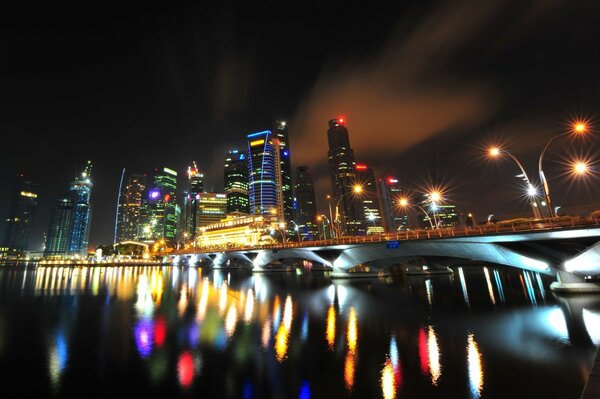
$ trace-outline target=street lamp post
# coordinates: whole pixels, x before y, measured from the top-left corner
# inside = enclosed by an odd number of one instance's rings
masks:
[[[433,224],[432,219],[426,210],[420,206],[416,204],[410,205],[407,198],[401,198],[398,202],[399,206],[403,208],[406,208],[410,206],[413,206],[421,210],[427,217],[429,221],[431,229],[435,229],[434,225]]]
[[[325,224],[324,224],[323,220],[326,220],[330,229],[331,229],[331,223],[328,218],[324,215],[320,215],[318,216],[317,217],[317,222],[323,222],[322,224],[323,228],[323,239],[327,240],[327,236],[325,228]],[[331,234],[331,231],[330,232]]]
[[[300,232],[299,227],[295,221],[291,220],[290,219],[290,223],[293,223],[295,227],[294,228],[295,232],[296,231],[299,244],[301,241]]]
[[[542,165],[544,156],[546,151],[551,143],[557,138],[566,136],[574,133],[577,135],[582,135],[587,133],[587,124],[584,122],[578,122],[573,125],[572,131],[563,132],[550,138],[546,143],[540,155],[538,162],[538,169],[544,197],[546,202],[548,213],[551,218],[556,216],[552,207],[548,182],[544,173]]]
[[[336,203],[335,210],[336,210],[336,214],[335,221],[337,221],[337,227],[335,227],[336,235],[336,237],[339,237],[341,230],[341,223],[339,220],[339,206],[341,201],[345,196],[349,194],[359,195],[363,192],[363,188],[360,184],[356,184],[352,186],[352,190],[344,193],[340,196]],[[330,211],[331,213],[331,208]]]
[[[510,158],[516,163],[522,174],[523,179],[527,185],[527,195],[531,198],[530,203],[531,208],[534,215],[534,218],[539,219],[541,218],[541,214],[540,209],[537,205],[536,200],[536,192],[535,188],[532,184],[524,168],[518,159],[514,156],[508,151],[497,147],[494,147],[489,150],[489,155],[492,157],[497,157],[503,154],[507,155]]]

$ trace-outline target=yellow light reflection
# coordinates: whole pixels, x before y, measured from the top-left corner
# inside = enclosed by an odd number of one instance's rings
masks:
[[[483,381],[484,377],[483,372],[480,351],[474,337],[473,333],[469,333],[468,338],[467,357],[469,381],[470,388],[474,397],[480,397],[483,387]]]
[[[283,324],[287,330],[290,330],[293,316],[293,306],[291,296],[287,295],[286,300],[284,305]]]
[[[197,320],[200,321],[204,320],[206,314],[208,302],[209,288],[209,282],[207,278],[205,278],[202,285],[202,291],[198,305],[197,314]]]
[[[344,378],[346,389],[349,391],[351,391],[353,387],[355,379],[355,368],[356,356],[352,353],[348,352],[345,360],[344,371]]]
[[[289,330],[285,326],[285,324],[281,324],[277,332],[275,339],[275,345],[276,357],[279,362],[282,362],[286,357],[288,346],[288,336]]]
[[[182,287],[180,291],[180,298],[177,305],[179,316],[182,317],[185,313],[188,303],[188,296],[186,286],[182,286]]]
[[[219,305],[219,309],[220,313],[224,313],[227,303],[227,285],[224,281],[221,286],[220,295]]]
[[[225,329],[227,333],[228,336],[231,337],[235,331],[236,326],[237,322],[237,310],[234,305],[231,305],[228,310],[225,322]]]
[[[384,399],[392,399],[396,397],[396,389],[394,375],[394,370],[389,360],[387,360],[381,372],[381,387]]]
[[[441,371],[440,354],[437,337],[434,329],[431,325],[428,328],[428,360],[431,377],[432,384],[436,386],[441,375]]]
[[[326,339],[330,350],[333,350],[335,340],[336,328],[336,316],[333,304],[331,304],[328,309],[326,329]]]
[[[490,298],[490,299],[493,305],[497,304],[496,303],[493,288],[490,277],[489,272],[487,267],[483,267],[489,294]]]
[[[355,309],[351,306],[349,315],[347,335],[348,349],[350,354],[354,354],[356,350],[357,344],[358,329],[357,328],[357,319]]]
[[[245,308],[244,319],[246,322],[250,322],[252,318],[254,307],[254,297],[253,290],[249,289],[247,294]]]
[[[263,348],[267,349],[268,348],[271,334],[271,324],[269,319],[266,319],[263,325],[262,334],[262,338],[261,340]]]

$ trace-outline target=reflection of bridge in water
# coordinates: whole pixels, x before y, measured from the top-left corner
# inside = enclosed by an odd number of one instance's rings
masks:
[[[596,290],[599,286],[594,283],[600,275],[600,222],[594,218],[581,218],[559,222],[551,220],[504,226],[492,225],[469,229],[449,229],[410,231],[367,237],[345,237],[327,240],[241,248],[211,248],[196,250],[184,250],[169,256],[172,264],[197,265],[218,268],[249,268],[256,272],[275,271],[294,267],[330,269],[333,277],[365,276],[370,273],[381,274],[389,271],[392,266],[401,265],[406,271],[429,273],[446,270],[448,265],[466,261],[492,263],[557,276],[559,283],[554,285],[554,289]]]

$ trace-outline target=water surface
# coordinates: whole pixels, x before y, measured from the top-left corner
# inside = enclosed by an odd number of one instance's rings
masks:
[[[4,397],[127,397],[310,398],[579,398],[600,342],[600,299],[592,297],[555,298],[548,288],[550,280],[537,274],[508,268],[473,266],[455,267],[453,275],[334,281],[313,272],[254,274],[247,271],[208,270],[178,267],[28,267],[0,267],[0,366]]]

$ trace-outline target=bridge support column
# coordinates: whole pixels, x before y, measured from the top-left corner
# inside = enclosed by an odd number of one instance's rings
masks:
[[[582,277],[569,272],[558,270],[557,273],[557,281],[551,284],[550,289],[557,294],[589,294],[591,293],[600,294],[600,282],[587,281]]]

